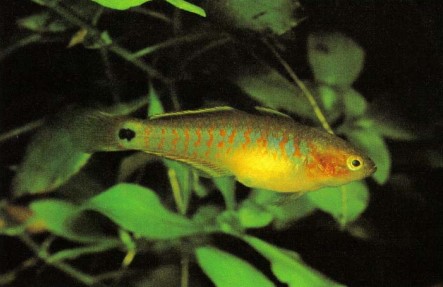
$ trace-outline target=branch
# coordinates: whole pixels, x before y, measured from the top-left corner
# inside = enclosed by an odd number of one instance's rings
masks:
[[[91,276],[78,270],[63,262],[52,262],[48,260],[50,258],[49,254],[36,243],[26,234],[21,234],[19,237],[22,242],[30,249],[34,252],[35,255],[47,264],[52,266],[58,269],[87,286],[91,286],[96,284],[96,280]]]
[[[22,126],[9,131],[0,135],[0,143],[10,139],[14,137],[18,137],[21,134],[29,132],[43,125],[43,124],[45,120],[43,119],[38,119],[40,120],[33,121]]]
[[[280,63],[285,69],[291,78],[298,86],[300,88],[312,107],[316,116],[320,122],[322,126],[328,133],[333,134],[334,133],[326,119],[326,118],[321,110],[314,97],[310,91],[303,82],[298,77],[290,66],[281,56],[269,42],[264,38],[264,42]]]
[[[132,52],[114,43],[111,44],[105,47],[118,56],[124,59],[148,74],[150,77],[158,79],[165,83],[169,83],[172,81],[164,76],[158,71],[146,63],[140,60],[132,58]],[[58,1],[45,1],[44,4],[56,13],[71,23],[80,27],[87,30],[89,35],[90,35],[97,39],[101,39],[101,36],[103,32],[90,25],[75,15],[74,15],[68,10],[58,4]]]

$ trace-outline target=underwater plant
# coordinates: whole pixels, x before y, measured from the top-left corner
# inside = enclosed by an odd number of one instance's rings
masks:
[[[388,141],[411,142],[418,139],[417,130],[397,119],[391,119],[354,87],[365,66],[366,51],[356,40],[339,30],[309,29],[304,38],[298,38],[300,26],[313,17],[299,1],[279,0],[253,1],[247,0],[189,1],[179,0],[152,1],[81,0],[31,0],[31,12],[15,20],[22,37],[0,52],[0,61],[7,61],[29,47],[49,54],[53,48],[62,51],[60,63],[46,63],[46,70],[57,64],[67,69],[80,66],[87,74],[71,79],[63,75],[56,80],[69,86],[58,101],[54,93],[47,97],[53,108],[39,119],[0,135],[0,143],[7,143],[32,131],[33,135],[25,143],[7,186],[9,192],[0,203],[0,235],[21,242],[33,253],[15,268],[0,275],[0,286],[20,282],[21,272],[45,264],[60,271],[80,285],[95,286],[270,286],[343,286],[349,282],[342,276],[313,267],[298,250],[280,246],[278,236],[290,233],[299,224],[321,213],[329,228],[361,240],[371,240],[373,236],[361,217],[370,203],[370,189],[385,185],[391,176],[392,159]],[[297,67],[293,58],[306,62],[310,72]]]

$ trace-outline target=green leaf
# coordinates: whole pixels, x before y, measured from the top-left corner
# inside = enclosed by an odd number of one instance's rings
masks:
[[[209,205],[201,205],[194,214],[192,218],[194,222],[196,222],[199,224],[209,226],[207,225],[216,226],[217,224],[217,218],[220,214],[222,211],[220,207],[219,206]]]
[[[241,89],[253,99],[265,106],[277,110],[284,110],[298,115],[304,118],[308,118],[318,122],[318,120],[310,104],[299,88],[285,78],[275,70],[267,66],[262,65],[260,66],[254,66],[241,70],[233,80]],[[318,86],[309,82],[304,83],[309,88],[322,110],[328,110],[327,118],[331,123],[340,116],[341,112],[339,102],[339,98],[335,91],[330,87],[324,86]]]
[[[43,221],[49,231],[56,235],[71,240],[86,243],[95,243],[99,241],[105,241],[110,240],[100,231],[100,227],[95,224],[93,220],[84,216],[79,213],[79,207],[67,202],[59,200],[47,199],[49,200],[43,200],[32,202],[30,207],[34,214],[33,219]]]
[[[338,95],[336,91],[330,87],[328,86],[322,85],[318,85],[316,90],[320,98],[322,106],[326,112],[332,111],[337,104],[338,102]]]
[[[365,183],[361,181],[357,181],[337,187],[328,187],[315,191],[310,192],[306,195],[315,206],[321,210],[333,216],[341,225],[343,227],[349,223],[357,219],[362,212],[366,209],[369,199],[369,194],[368,189]]]
[[[217,231],[219,231],[223,232],[227,234],[235,234],[244,232],[244,229],[240,222],[239,217],[237,211],[231,210],[226,210],[218,214],[218,215],[216,219],[217,225]]]
[[[92,174],[86,170],[82,170],[76,174],[72,177],[63,185],[57,190],[57,194],[60,194],[63,198],[61,199],[74,203],[82,203],[92,197],[98,194],[104,190],[104,187],[98,179],[94,178]]]
[[[163,161],[168,169],[168,174],[173,192],[179,193],[178,206],[181,213],[185,214],[187,210],[192,193],[192,180],[193,180],[191,168],[184,164],[173,160],[163,159]]]
[[[392,114],[387,115],[388,111],[379,110],[375,110],[377,106],[370,108],[369,114],[372,125],[370,126],[372,127],[385,137],[395,140],[410,141],[419,138],[418,133],[419,128],[416,123],[412,123],[411,121],[406,118],[398,117]]]
[[[363,116],[365,114],[368,105],[366,100],[359,92],[352,88],[351,88],[347,90],[346,91],[343,96],[343,100],[345,108],[345,114],[347,118],[355,118]]]
[[[370,158],[374,161],[377,167],[377,171],[372,175],[375,180],[380,184],[384,184],[388,179],[390,175],[391,162],[391,158],[390,153],[386,144],[383,138],[376,129],[372,128],[364,128],[360,129],[352,129],[345,132],[347,137],[349,141],[357,146],[367,153]]]
[[[63,32],[72,27],[70,24],[59,19],[55,18],[48,12],[40,13],[25,17],[18,20],[17,23],[20,27],[27,29],[34,32],[45,33],[45,32],[54,33],[58,33]]]
[[[205,7],[210,19],[230,28],[251,30],[255,32],[262,33],[270,31],[275,34],[280,35],[288,31],[295,26],[301,19],[295,19],[295,11],[299,6],[297,1],[287,0],[263,0],[259,1],[249,0],[224,0],[220,1],[205,1]]]
[[[139,6],[143,4],[153,0],[123,0],[125,1],[119,0],[91,0],[105,7],[118,10],[125,10],[130,8]],[[205,11],[201,8],[193,4],[183,0],[165,0],[169,3],[180,9],[205,17],[206,15]]]
[[[114,9],[119,10],[124,10],[144,4],[144,3],[152,1],[153,0],[123,0],[125,1],[119,0],[92,0],[95,2],[105,7]]]
[[[260,66],[251,66],[243,69],[233,81],[247,94],[252,98],[265,106],[277,110],[282,109],[303,108],[297,113],[303,116],[312,114],[312,110],[310,108],[300,89],[296,87],[276,71],[267,66],[262,65]]]
[[[124,158],[120,163],[118,173],[117,182],[127,181],[135,172],[140,170],[144,167],[149,163],[160,159],[152,155],[142,152],[136,152]]]
[[[316,210],[316,206],[304,195],[301,196],[297,195],[293,196],[297,198],[289,198],[292,196],[288,195],[290,197],[279,205],[272,205],[265,208],[274,215],[274,225],[276,229],[284,229],[288,227],[292,223],[303,218],[312,214]]]
[[[24,159],[19,167],[13,183],[15,196],[19,196],[28,193],[41,193],[51,191],[62,185],[82,168],[88,161],[91,156],[90,152],[98,150],[115,150],[115,146],[106,128],[98,128],[98,126],[104,127],[111,124],[111,116],[107,115],[95,110],[78,108],[67,108],[59,113],[54,117],[48,120],[43,127],[38,130],[31,141],[28,145]]]
[[[26,153],[13,182],[15,196],[21,196],[27,193],[40,193],[52,191],[62,185],[82,168],[88,161],[91,155],[79,149],[76,144],[72,139],[70,132],[57,125],[48,125],[43,127],[37,132],[32,140],[28,145]]]
[[[196,249],[196,255],[198,263],[208,277],[214,282],[217,287],[230,287],[234,286],[249,287],[254,287],[261,286],[259,287],[275,286],[267,277],[249,263],[233,255],[212,247],[200,247]]]
[[[355,41],[341,33],[336,32],[332,33],[318,33],[309,35],[307,43],[308,55],[308,59],[316,81],[332,86],[338,86],[344,88],[350,87],[360,74],[364,64],[365,52]]]
[[[158,197],[152,190],[133,184],[120,183],[93,198],[83,206],[84,210],[89,209],[102,213],[121,227],[148,239],[172,239],[190,235],[207,231],[205,227],[197,224],[187,218],[167,210],[161,203]]]
[[[272,270],[275,276],[282,282],[288,284],[289,287],[308,287],[343,286],[331,280],[317,271],[306,265],[301,259],[299,255],[294,252],[282,249],[274,246],[264,241],[254,237],[245,235],[240,238],[246,242],[254,248],[268,260],[270,261]]]
[[[199,15],[203,17],[206,17],[206,12],[201,8],[189,2],[182,0],[166,0],[167,2],[176,7],[182,10],[193,13]]]
[[[196,172],[195,168],[192,172],[193,180],[192,179],[193,186],[193,190],[195,194],[196,195],[200,198],[206,197],[207,196],[209,192],[209,188],[203,184],[200,180],[200,177],[197,170]]]
[[[162,114],[165,112],[162,104],[160,100],[157,92],[152,85],[152,83],[150,83],[149,88],[148,99],[149,103],[148,108],[148,116],[159,115],[157,114]]]
[[[259,205],[255,204],[251,201],[244,201],[242,205],[238,211],[238,215],[240,223],[243,227],[248,228],[259,228],[264,227],[268,225],[272,222],[273,218],[273,214],[269,212]]]
[[[293,222],[311,214],[315,210],[315,206],[307,199],[306,195],[292,194],[281,194],[267,190],[253,189],[251,192],[249,197],[242,204],[246,204],[251,201],[254,204],[258,205],[267,213],[271,214],[273,218],[273,224],[276,229],[283,229]]]
[[[111,45],[113,41],[111,37],[107,31],[102,31],[99,37],[95,35],[87,33],[84,37],[85,38],[81,38],[84,36],[80,36],[80,40],[76,39],[76,35],[74,35],[68,47],[75,45],[74,43],[80,43],[82,42],[85,48],[92,49],[100,49]]]
[[[221,192],[225,202],[226,208],[231,210],[235,209],[236,204],[235,197],[235,179],[232,177],[228,176],[226,177],[219,177],[213,178],[213,181],[216,186],[220,191]]]

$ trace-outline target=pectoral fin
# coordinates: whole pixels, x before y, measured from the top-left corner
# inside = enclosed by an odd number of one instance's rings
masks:
[[[202,176],[209,177],[216,177],[229,176],[233,175],[230,171],[216,164],[199,159],[195,159],[183,158],[179,156],[175,155],[160,153],[150,153],[152,154],[181,162],[187,164],[196,169],[204,173],[204,175]]]

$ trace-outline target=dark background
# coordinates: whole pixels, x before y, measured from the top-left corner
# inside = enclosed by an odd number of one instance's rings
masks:
[[[371,102],[379,104],[383,112],[396,114],[405,119],[405,123],[419,127],[421,138],[412,142],[388,141],[393,160],[392,179],[382,187],[370,181],[371,203],[361,219],[372,231],[372,238],[367,240],[354,238],[347,233],[338,231],[333,220],[326,215],[318,213],[299,222],[290,229],[282,232],[263,230],[259,235],[277,245],[299,252],[310,265],[336,280],[352,286],[443,286],[443,167],[430,164],[422,156],[430,148],[443,154],[443,83],[442,72],[443,10],[438,1],[337,1],[323,1],[312,3],[305,2],[304,7],[309,19],[294,32],[298,39],[284,39],[302,51],[288,56],[290,62],[303,65],[297,68],[302,75],[309,75],[303,45],[307,32],[313,29],[339,30],[354,38],[365,49],[367,57],[364,71],[354,86]],[[66,38],[58,42],[30,46],[19,50],[0,62],[0,133],[54,113],[72,103],[95,106],[99,103],[110,103],[110,87],[97,51],[85,49],[81,46],[66,50]],[[16,19],[44,9],[29,1],[3,1],[0,10],[0,49],[4,49],[26,32],[16,28]],[[19,164],[29,138],[27,134],[0,144],[0,198],[8,197],[11,179],[14,174],[10,167]],[[218,95],[239,92],[217,79],[217,74],[211,74],[196,84],[183,81],[178,84],[178,91],[184,94],[183,98],[198,102],[210,93],[216,99]],[[143,94],[146,88],[146,81],[137,70],[111,57],[118,77],[118,85],[123,100]],[[0,237],[0,273],[10,270],[31,254],[14,238]],[[16,284],[46,286],[70,280],[51,267],[27,270]],[[105,17],[103,25],[110,25],[117,31],[123,32],[143,24],[143,19],[123,17],[111,20]],[[221,237],[216,241],[226,249],[238,252],[240,243],[230,238]],[[147,29],[155,33],[161,26],[150,25]],[[267,268],[265,264],[257,257],[257,264]],[[245,250],[247,256],[257,256]],[[224,62],[222,57],[217,63]]]

